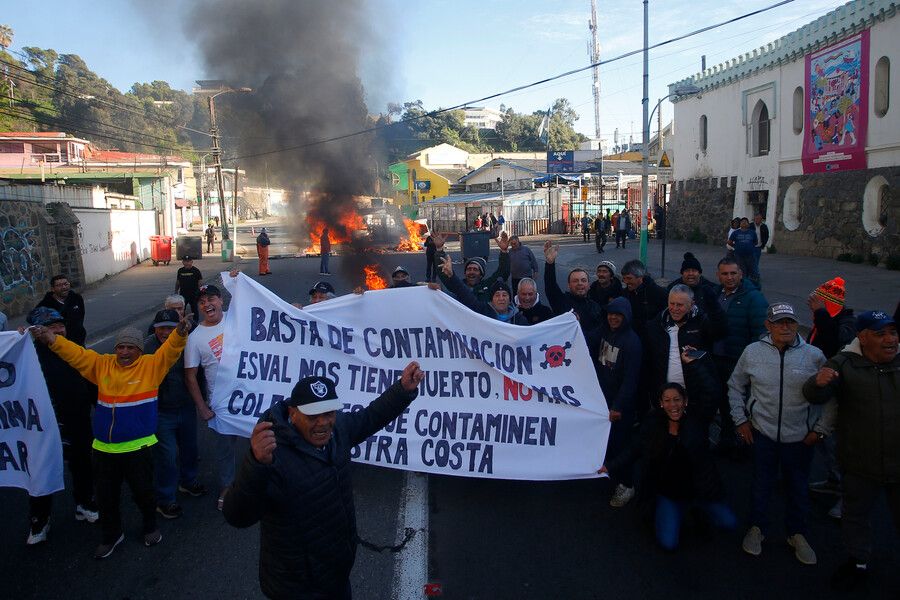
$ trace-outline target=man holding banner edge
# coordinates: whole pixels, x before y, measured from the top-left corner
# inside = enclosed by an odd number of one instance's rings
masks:
[[[349,576],[355,560],[357,537],[350,467],[352,449],[399,416],[418,395],[418,388],[425,374],[414,360],[403,371],[400,379],[367,407],[352,413],[340,412],[344,405],[338,398],[334,381],[320,376],[305,377],[295,385],[289,398],[275,404],[262,415],[251,436],[251,446],[241,466],[233,487],[225,497],[223,510],[226,520],[235,527],[248,527],[261,521],[260,582],[263,593],[270,598],[320,597],[351,598]]]

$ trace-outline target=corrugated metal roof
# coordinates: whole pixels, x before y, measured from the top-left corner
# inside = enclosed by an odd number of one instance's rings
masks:
[[[525,204],[529,203],[533,200],[539,200],[546,203],[547,193],[545,189],[522,192],[505,193],[495,192],[454,194],[429,200],[423,204],[427,205],[442,204],[464,204],[471,203],[476,204],[489,202],[511,204]]]

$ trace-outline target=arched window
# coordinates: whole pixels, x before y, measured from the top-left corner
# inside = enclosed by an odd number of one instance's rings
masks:
[[[759,100],[755,106],[752,114],[751,133],[751,154],[754,156],[759,156],[768,155],[770,148],[770,128],[769,113],[765,102]]]
[[[793,93],[793,116],[792,120],[794,134],[798,135],[803,132],[804,116],[803,112],[804,108],[804,92],[802,87],[798,86]]]
[[[800,222],[800,196],[802,189],[802,185],[798,182],[794,182],[788,188],[785,193],[782,219],[785,230],[794,231],[799,228]]]
[[[700,150],[704,152],[707,150],[708,144],[707,117],[706,115],[701,115],[699,122],[699,140]]]
[[[868,183],[864,192],[862,218],[864,228],[870,236],[876,237],[883,232],[887,223],[887,212],[889,187],[886,179],[880,175],[872,178]]]
[[[887,56],[883,56],[878,61],[875,68],[874,89],[874,111],[878,117],[884,117],[887,113],[889,109],[890,95],[890,60]]]

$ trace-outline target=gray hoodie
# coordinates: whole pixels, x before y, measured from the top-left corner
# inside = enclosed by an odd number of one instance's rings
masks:
[[[822,407],[809,404],[802,392],[803,384],[825,364],[826,359],[819,349],[805,342],[798,336],[793,344],[788,347],[783,354],[772,344],[771,337],[767,334],[759,341],[749,344],[744,350],[728,382],[732,418],[737,426],[749,420],[753,428],[774,441],[784,443],[800,442],[812,430],[826,435],[830,433],[831,427],[827,419],[822,419]]]

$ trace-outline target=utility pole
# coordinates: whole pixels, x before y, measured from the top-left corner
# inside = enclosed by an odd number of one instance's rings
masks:
[[[592,82],[594,105],[595,131],[595,136],[599,144],[601,139],[600,116],[600,78],[599,65],[596,64],[600,62],[597,19],[596,12],[596,0],[591,0],[591,18],[589,22],[589,28],[591,32],[590,53],[590,58],[591,64],[595,65],[592,69]]]
[[[225,205],[224,182],[222,170],[221,150],[217,124],[214,99],[215,95],[208,96],[208,104],[210,115],[210,133],[212,137],[212,154],[215,161],[214,165],[218,192],[222,238],[223,242],[229,239],[229,235]]]
[[[641,208],[640,222],[641,226],[640,235],[640,259],[643,264],[647,265],[648,225],[647,213],[648,209],[648,182],[649,178],[648,173],[649,131],[650,126],[649,119],[649,67],[648,63],[649,47],[649,27],[648,0],[643,0],[643,76],[642,121],[643,128],[642,163]]]

